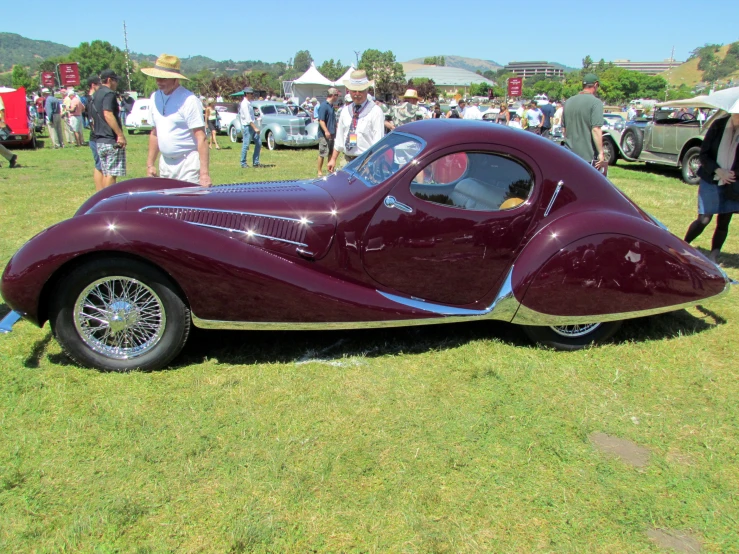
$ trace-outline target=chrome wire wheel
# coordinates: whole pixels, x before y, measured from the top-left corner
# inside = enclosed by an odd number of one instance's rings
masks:
[[[558,326],[551,326],[550,328],[557,334],[563,337],[572,338],[576,338],[585,336],[597,329],[602,323],[591,323],[589,324],[581,324]]]
[[[107,276],[93,282],[83,289],[76,299],[73,315],[75,328],[83,342],[94,351],[108,358],[119,360],[125,360],[142,356],[156,347],[165,331],[167,321],[163,302],[153,289],[136,279],[125,276]]]

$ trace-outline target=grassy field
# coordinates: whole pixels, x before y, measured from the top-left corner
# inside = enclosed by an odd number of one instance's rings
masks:
[[[411,329],[313,333],[197,332],[170,369],[153,373],[105,374],[72,366],[46,328],[20,322],[11,335],[0,338],[0,552],[455,552],[662,552],[671,545],[683,552],[739,552],[739,383],[736,352],[739,332],[739,301],[735,292],[720,305],[627,322],[611,344],[574,353],[559,353],[532,347],[516,327],[495,323],[434,326]],[[18,153],[22,169],[0,168],[0,269],[23,242],[46,226],[70,216],[93,191],[88,149],[45,150]],[[694,216],[697,190],[679,181],[677,172],[631,164],[610,169],[612,181],[681,236]],[[309,177],[315,174],[316,150],[263,151],[262,161],[275,168],[240,170],[238,147],[212,152],[212,175],[215,183]],[[130,137],[129,175],[144,175],[146,136]],[[731,277],[739,278],[739,230],[732,229],[722,261]],[[710,232],[696,243],[709,246]]]

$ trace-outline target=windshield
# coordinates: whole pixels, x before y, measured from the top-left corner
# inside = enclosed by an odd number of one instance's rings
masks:
[[[394,175],[417,157],[425,145],[420,139],[403,134],[394,132],[388,135],[362,155],[347,165],[344,169],[360,179],[369,186],[376,186]]]

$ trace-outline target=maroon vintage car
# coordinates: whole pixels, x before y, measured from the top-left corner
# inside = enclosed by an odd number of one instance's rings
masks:
[[[185,345],[191,325],[211,329],[342,329],[496,319],[522,325],[532,340],[557,348],[573,349],[610,338],[624,319],[679,309],[719,297],[731,285],[726,273],[631,202],[600,173],[568,151],[535,135],[481,122],[436,120],[407,124],[341,170],[323,179],[194,187],[175,181],[151,178],[124,181],[91,197],[73,217],[36,235],[9,261],[2,279],[2,296],[12,309],[1,325],[8,331],[20,316],[42,326],[47,319],[64,350],[80,364],[107,370],[154,369],[168,364]]]

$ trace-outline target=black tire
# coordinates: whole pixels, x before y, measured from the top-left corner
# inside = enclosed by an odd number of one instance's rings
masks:
[[[149,371],[164,367],[180,352],[187,340],[191,324],[190,312],[169,279],[157,269],[140,261],[122,258],[102,258],[80,265],[62,279],[55,291],[50,313],[50,321],[54,334],[67,355],[79,365],[104,371],[127,372],[135,369]]]
[[[131,129],[128,129],[128,134],[130,135],[134,135],[135,131],[136,130]]]
[[[612,138],[608,137],[604,137],[603,142],[603,146],[605,161],[607,165],[611,166],[616,165],[618,158],[618,149],[615,143]]]
[[[581,349],[593,344],[600,344],[611,338],[621,326],[621,321],[553,327],[535,326],[524,326],[524,330],[528,337],[535,343],[558,350],[567,351],[573,351]]]
[[[232,143],[237,143],[239,142],[239,138],[238,133],[235,127],[235,125],[231,125],[233,126],[230,126],[228,132],[229,138]]]
[[[269,130],[268,129],[265,135],[265,141],[268,149],[272,151],[273,150],[275,150],[277,146],[274,138],[274,134]]]
[[[621,145],[623,153],[628,157],[634,159],[638,158],[643,149],[643,134],[640,129],[633,127],[629,127],[624,132],[621,139]]]
[[[682,177],[685,182],[692,185],[697,185],[700,179],[697,172],[700,166],[699,156],[701,148],[697,146],[689,148],[682,159]]]

